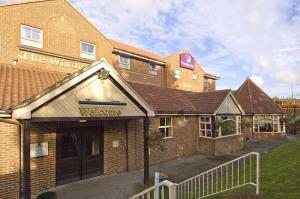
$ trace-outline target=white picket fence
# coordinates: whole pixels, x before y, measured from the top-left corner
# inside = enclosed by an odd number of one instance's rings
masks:
[[[260,153],[252,152],[245,155],[211,169],[177,184],[166,180],[155,185],[131,197],[130,199],[199,199],[204,198],[230,190],[238,188],[242,186],[248,185],[252,185],[256,187],[256,194],[259,194],[259,177],[260,172],[259,168],[260,162]]]

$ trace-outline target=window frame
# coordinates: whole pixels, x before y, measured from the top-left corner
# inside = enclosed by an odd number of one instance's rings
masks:
[[[199,137],[212,138],[212,117],[210,116],[199,116]],[[204,124],[204,129],[201,126],[201,124]],[[206,125],[210,125],[210,129],[206,127],[208,126]],[[207,136],[208,134],[209,131],[211,136]],[[202,118],[204,118],[204,121],[201,121]],[[207,118],[209,118],[209,121],[206,121]],[[202,135],[202,132],[204,131],[204,135]]]
[[[282,129],[282,125],[284,126],[286,124],[282,124],[281,126],[280,117],[280,115],[269,115],[265,114],[267,115],[254,115],[253,118],[253,129],[254,133],[278,133],[283,132]],[[265,131],[261,132],[260,129],[260,120],[261,120],[267,117],[271,117],[272,125],[272,131]],[[277,129],[275,132],[275,125]]]
[[[130,70],[130,56],[122,55],[117,56],[119,57],[119,66],[120,68]],[[120,60],[123,58],[125,58],[129,61],[126,63]]]
[[[149,75],[157,76],[157,64],[151,63],[149,63],[149,67],[148,72]],[[154,71],[152,67],[154,66]]]
[[[29,46],[37,48],[43,48],[43,30],[39,28],[38,28],[23,24],[21,24],[20,29],[20,44],[23,45]],[[39,31],[39,40],[36,40],[32,38],[32,31],[35,30]],[[24,31],[25,28],[29,28],[31,31],[31,38],[27,38],[25,35],[26,33]]]
[[[198,75],[198,73],[192,73],[192,80],[196,82],[194,83],[197,83],[199,78]],[[196,77],[196,78],[195,79],[195,77]]]
[[[235,132],[234,134],[222,135],[222,127],[219,127],[219,129],[215,129],[216,133],[216,138],[219,138],[231,136],[242,134],[242,130],[241,126],[242,126],[241,122],[242,118],[241,120],[241,115],[221,115],[223,116],[218,116],[216,117],[226,118],[228,119],[224,119],[223,122],[226,121],[231,121],[235,122]],[[232,119],[233,118],[235,119]]]
[[[81,40],[80,43],[80,57],[82,58],[94,60],[96,59],[96,45],[92,43]],[[93,46],[94,52],[92,53],[84,51],[83,52],[82,44],[85,44]]]
[[[160,116],[159,119],[159,128],[158,128],[160,132],[160,129],[164,129],[164,139],[174,138],[173,137],[173,129],[172,120],[172,116]],[[168,129],[170,129],[170,135],[172,135],[167,137],[166,134],[166,129],[170,128]],[[160,122],[162,118],[163,119],[164,117],[164,123],[165,125],[163,126],[162,127]],[[167,118],[170,118],[170,125],[167,125]]]
[[[176,68],[174,71],[174,77],[177,79],[181,79],[182,75],[182,70],[181,72],[180,68]],[[177,71],[179,71],[179,73],[177,74]],[[176,76],[178,75],[179,75],[180,76]]]

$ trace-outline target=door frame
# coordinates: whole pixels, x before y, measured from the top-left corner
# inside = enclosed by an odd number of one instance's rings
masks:
[[[58,128],[56,130],[56,185],[61,185],[77,181],[79,181],[93,177],[103,175],[104,171],[104,126],[102,125],[99,125],[95,126],[66,127]],[[70,131],[74,131],[71,133],[75,133],[77,134],[80,141],[79,142],[80,154],[79,158],[80,164],[80,172],[79,170],[80,175],[77,177],[67,178],[69,179],[57,180],[59,179],[58,174],[58,168],[60,165],[59,161],[61,160],[59,158],[62,151],[61,142],[61,135],[66,133],[70,133]],[[94,130],[99,130],[100,137],[98,138],[100,139],[99,144],[100,144],[99,148],[100,172],[91,174],[83,175],[84,171],[83,164],[84,155],[83,142],[84,133],[87,129],[91,129],[93,130],[88,130],[88,132]]]

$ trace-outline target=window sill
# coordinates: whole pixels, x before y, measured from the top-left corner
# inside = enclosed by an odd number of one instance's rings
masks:
[[[166,140],[174,138],[172,137],[174,136],[170,137],[165,137],[162,139]]]
[[[199,138],[203,138],[214,139],[219,139],[231,137],[242,135],[240,132],[239,134],[235,134],[229,135],[218,137],[213,138],[211,137],[199,136]]]

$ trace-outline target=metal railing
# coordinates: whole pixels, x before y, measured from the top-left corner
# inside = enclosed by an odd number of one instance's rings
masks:
[[[165,180],[135,195],[129,198],[130,199],[172,199],[170,198],[175,199],[176,197],[176,186],[178,185],[167,180]]]
[[[253,152],[240,157],[221,165],[193,177],[182,182],[177,185],[177,199],[189,199],[204,198],[210,196],[233,189],[243,186],[248,184],[256,186],[256,194],[259,194],[259,153]]]
[[[259,177],[260,172],[259,168],[260,162],[260,153],[252,152],[245,155],[235,159],[188,179],[177,184],[171,182],[166,180],[151,187],[136,195],[131,197],[130,199],[200,199],[243,186],[248,185],[252,185],[256,187],[256,194],[259,194]]]

